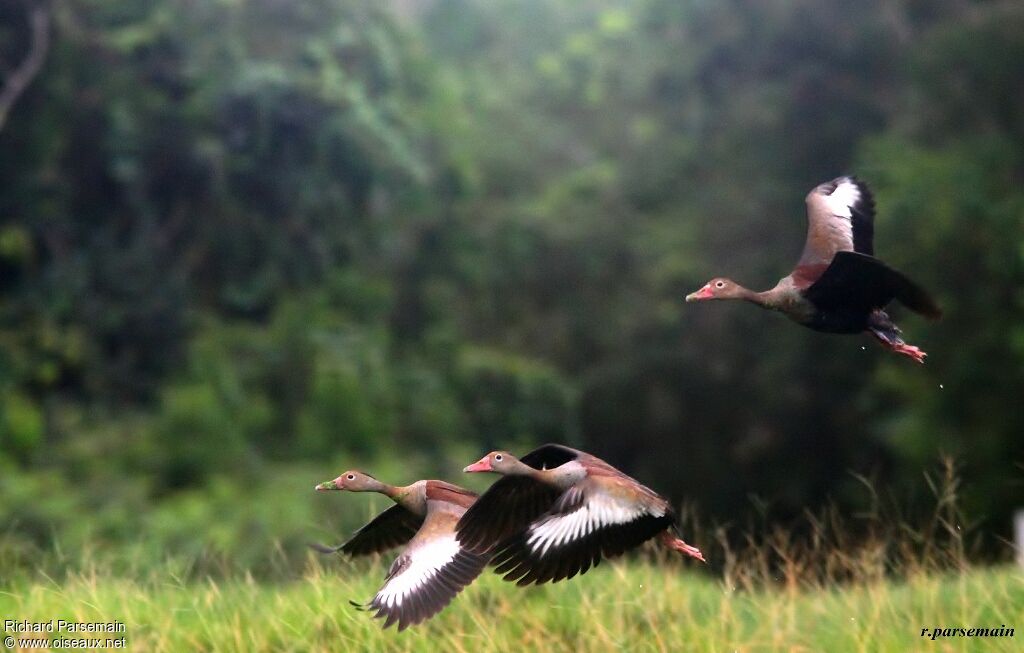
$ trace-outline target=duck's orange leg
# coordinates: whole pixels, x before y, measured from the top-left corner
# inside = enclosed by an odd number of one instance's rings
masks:
[[[927,353],[915,346],[906,343],[898,334],[898,332],[886,331],[879,329],[869,327],[868,332],[872,335],[886,348],[896,353],[907,356],[919,363],[923,363]]]
[[[707,562],[698,548],[688,544],[680,538],[676,537],[668,530],[662,532],[661,539],[663,544],[671,549],[692,557],[706,563]]]

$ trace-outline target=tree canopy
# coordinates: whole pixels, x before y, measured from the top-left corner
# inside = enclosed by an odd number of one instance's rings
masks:
[[[310,513],[223,515],[246,483],[275,476],[265,489],[286,512],[307,500],[286,481],[316,469],[315,481],[352,459],[374,462],[408,481],[412,470],[445,477],[489,447],[515,448],[552,440],[583,446],[721,522],[758,512],[780,521],[829,500],[852,512],[864,502],[857,474],[912,497],[940,453],[959,460],[969,513],[989,532],[1003,533],[1023,500],[1024,418],[1013,404],[1024,392],[1024,7],[1015,2],[899,2],[610,0],[252,1],[23,0],[0,7],[0,60],[13,72],[32,50],[31,12],[44,7],[49,25],[45,61],[0,124],[0,498],[9,547],[48,547],[53,537],[127,539],[144,513],[156,542],[183,547],[191,530],[222,522],[220,547],[244,550],[246,528],[295,541]],[[684,294],[725,273],[753,287],[768,287],[791,269],[804,239],[803,197],[811,186],[846,172],[865,178],[877,197],[876,253],[938,294],[947,318],[934,325],[908,315],[903,326],[931,355],[923,368],[886,354],[867,339],[818,335],[742,306],[685,307]],[[94,516],[89,525],[68,526],[81,509]],[[53,487],[57,478],[74,481],[71,497]]]

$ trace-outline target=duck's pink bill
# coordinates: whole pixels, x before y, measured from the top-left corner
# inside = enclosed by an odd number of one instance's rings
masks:
[[[713,294],[710,284],[707,284],[700,289],[686,296],[686,301],[689,302],[711,298]]]
[[[492,470],[489,457],[486,456],[479,461],[465,467],[463,471],[466,472],[483,472]]]

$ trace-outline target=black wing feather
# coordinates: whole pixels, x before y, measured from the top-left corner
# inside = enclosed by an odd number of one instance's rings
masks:
[[[409,542],[422,525],[424,518],[416,515],[399,505],[394,505],[381,513],[361,528],[345,543],[332,547],[314,543],[308,546],[319,552],[326,554],[340,552],[353,556],[357,556],[380,553]]]
[[[456,526],[457,537],[461,545],[474,552],[481,553],[527,527],[531,522],[549,509],[559,496],[561,491],[524,476],[506,476],[496,482],[468,509]],[[536,469],[551,469],[577,459],[581,453],[576,450],[557,444],[545,444],[520,457],[521,462]]]
[[[499,546],[492,562],[496,566],[495,573],[504,574],[504,580],[514,581],[520,586],[536,583],[556,582],[579,575],[598,565],[603,558],[614,558],[642,544],[675,523],[675,516],[670,512],[658,517],[646,513],[627,523],[603,526],[582,537],[549,549],[541,556],[528,545],[529,532],[525,530],[507,539]],[[586,500],[585,493],[576,487],[565,492],[548,514],[558,516],[565,516],[582,508]]]
[[[530,523],[549,509],[560,494],[559,490],[524,476],[506,476],[494,483],[461,517],[456,527],[457,539],[462,546],[473,552],[482,553],[489,550],[495,545],[527,527]]]
[[[859,253],[874,256],[873,244],[875,205],[874,197],[865,183],[855,177],[849,177],[850,181],[856,186],[860,194],[860,199],[851,206],[851,222],[853,230],[854,250]]]
[[[520,461],[536,469],[551,469],[562,465],[568,462],[575,460],[579,457],[580,452],[571,448],[556,444],[545,444],[531,451],[520,458]]]
[[[926,291],[903,275],[874,257],[854,252],[843,251],[837,253],[829,266],[818,280],[804,291],[804,296],[821,310],[853,309],[867,313],[884,307],[895,298],[908,308],[931,319],[936,319],[941,316],[941,310]]]

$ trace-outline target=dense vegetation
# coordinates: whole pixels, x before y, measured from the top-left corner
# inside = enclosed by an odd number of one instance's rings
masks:
[[[9,567],[84,546],[235,555],[244,564],[268,563],[272,541],[293,552],[312,534],[335,538],[342,498],[312,497],[311,486],[357,464],[399,483],[427,474],[449,476],[488,449],[555,440],[584,445],[715,521],[741,521],[753,513],[773,524],[831,500],[845,513],[864,507],[859,474],[906,506],[928,494],[922,473],[947,453],[960,464],[969,528],[1005,535],[1011,511],[1023,503],[1024,345],[1024,6],[1017,2],[789,0],[785,1],[441,0],[419,3],[366,0],[159,0],[24,0],[0,5],[0,60],[16,63],[30,46],[25,7],[47,7],[52,35],[44,67],[14,106],[0,135],[0,560]],[[931,353],[923,368],[886,354],[866,339],[821,336],[743,306],[683,306],[682,296],[718,273],[764,288],[788,271],[803,242],[802,196],[814,184],[846,171],[865,177],[877,193],[877,253],[936,291],[947,313],[944,322],[904,319],[909,340]]]
[[[913,650],[972,651],[1019,651],[1019,625],[1013,637],[922,637],[920,631],[948,624],[995,629],[1024,621],[1024,582],[1018,569],[998,568],[949,577],[916,577],[905,583],[765,592],[731,591],[708,579],[685,573],[666,574],[660,565],[627,565],[598,569],[572,583],[515,591],[492,575],[476,582],[446,611],[424,626],[399,633],[381,630],[378,623],[346,602],[372,595],[380,576],[358,569],[328,570],[316,565],[295,582],[279,587],[237,580],[184,584],[161,567],[134,581],[93,571],[67,579],[60,587],[15,585],[14,593],[0,595],[0,609],[30,620],[47,621],[56,615],[72,621],[122,621],[128,649],[156,652],[199,651],[291,651],[326,650],[427,652],[524,651],[536,652],[601,651],[810,651],[899,652]]]

